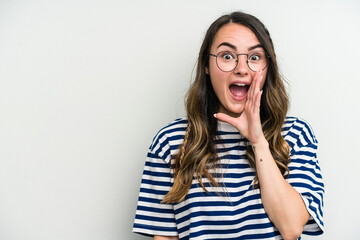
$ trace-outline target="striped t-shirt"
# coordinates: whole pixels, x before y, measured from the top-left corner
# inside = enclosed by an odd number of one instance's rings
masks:
[[[157,133],[148,152],[143,173],[135,219],[133,227],[134,232],[146,235],[179,236],[180,240],[193,239],[282,239],[280,233],[269,219],[263,207],[259,188],[253,188],[253,182],[255,175],[254,169],[249,166],[246,154],[246,146],[249,142],[230,124],[219,121],[216,142],[217,152],[221,162],[221,167],[213,171],[223,173],[222,178],[216,179],[221,187],[207,187],[208,192],[205,192],[195,179],[185,199],[181,202],[173,204],[160,203],[171,188],[174,180],[171,167],[171,162],[177,154],[182,143],[187,125],[187,118],[181,118],[174,121]],[[293,117],[287,117],[282,128],[282,135],[291,148],[289,170],[290,176],[286,179],[301,195],[311,217],[303,229],[303,234],[318,235],[323,233],[323,203],[324,187],[321,172],[317,158],[317,141],[309,124],[301,119]]]

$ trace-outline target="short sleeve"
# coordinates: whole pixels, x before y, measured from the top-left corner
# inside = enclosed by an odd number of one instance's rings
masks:
[[[178,235],[175,221],[173,205],[161,203],[164,196],[168,193],[172,186],[171,179],[171,172],[168,161],[166,161],[166,143],[160,144],[161,143],[151,146],[148,152],[143,173],[137,207],[133,228],[133,232],[150,236],[156,235],[169,236],[176,236]]]
[[[314,235],[318,235],[322,234],[324,230],[323,215],[323,209],[324,187],[321,171],[317,157],[318,143],[313,132],[313,131],[308,123],[302,120],[297,120],[292,127],[286,139],[291,147],[291,154],[290,152],[291,163],[288,165],[289,169],[289,176],[287,180],[301,195],[308,211],[310,215],[309,221],[308,221],[303,230],[303,234]]]

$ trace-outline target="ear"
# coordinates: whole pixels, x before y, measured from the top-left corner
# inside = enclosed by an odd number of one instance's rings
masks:
[[[205,69],[205,72],[208,76],[209,74],[209,70],[207,66]]]

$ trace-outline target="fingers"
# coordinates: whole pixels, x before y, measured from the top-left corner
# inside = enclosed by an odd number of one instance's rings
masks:
[[[216,113],[218,114],[214,114],[214,117],[221,121],[226,122],[234,126],[234,127],[238,127],[236,126],[237,124],[237,119],[229,116],[229,115],[222,113]]]
[[[260,110],[261,97],[263,92],[263,90],[262,90],[258,92],[256,98],[254,106],[256,108],[253,110]]]
[[[260,103],[261,97],[263,91],[261,89],[261,83],[263,80],[262,69],[259,73],[258,77],[255,82],[256,84],[254,91],[254,95],[253,99],[254,103],[254,111],[258,111],[260,107]]]
[[[248,111],[253,111],[257,112],[258,111],[261,97],[261,83],[263,78],[262,73],[262,71],[258,72],[257,72],[255,77],[254,77],[253,81],[250,86],[248,91],[247,100],[245,107]]]
[[[258,72],[257,72],[250,86],[248,91],[248,95],[250,98],[254,97],[254,96],[257,92],[261,90],[260,87],[262,81],[263,75],[262,76],[262,71]]]
[[[254,80],[255,85],[254,92],[256,93],[261,90],[260,87],[263,77],[262,73],[262,69],[257,75]]]

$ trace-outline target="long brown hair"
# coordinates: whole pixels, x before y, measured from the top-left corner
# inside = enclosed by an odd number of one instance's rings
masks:
[[[247,27],[252,30],[269,56],[269,61],[267,74],[263,89],[261,101],[260,113],[263,131],[266,138],[269,143],[269,148],[276,163],[284,177],[287,177],[289,170],[287,166],[290,161],[289,156],[289,149],[288,145],[281,135],[281,130],[288,108],[288,97],[282,80],[279,74],[274,47],[269,32],[260,20],[253,16],[242,12],[234,12],[230,14],[222,16],[215,21],[209,28],[206,34],[201,47],[198,58],[195,80],[189,90],[186,99],[186,108],[188,119],[188,126],[185,133],[184,141],[180,147],[179,153],[176,157],[173,164],[174,172],[174,183],[172,188],[163,199],[163,203],[173,203],[183,201],[191,186],[194,175],[204,190],[207,191],[203,182],[203,177],[207,178],[211,186],[219,186],[213,175],[209,171],[218,161],[217,153],[215,143],[217,128],[217,121],[213,115],[220,108],[220,103],[213,89],[210,78],[205,69],[209,66],[209,53],[215,36],[221,27],[229,23],[237,23]],[[256,169],[254,153],[251,146],[247,146],[247,156],[250,166]],[[258,182],[257,173],[254,182]]]

